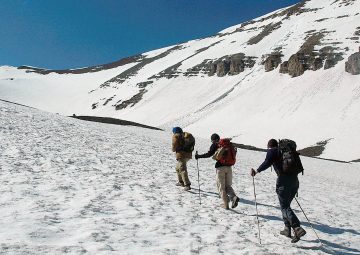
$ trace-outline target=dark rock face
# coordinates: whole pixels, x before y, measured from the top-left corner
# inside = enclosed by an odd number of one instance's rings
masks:
[[[333,60],[329,59],[328,58],[325,62],[324,67],[324,69],[330,69],[330,68],[335,66],[335,62]]]
[[[209,71],[208,75],[211,76],[213,76],[216,72],[217,64],[216,63],[212,63],[210,64],[209,65]]]
[[[315,71],[321,68],[322,66],[322,61],[320,58],[316,58],[312,56],[307,56],[301,53],[299,53],[292,55],[289,59],[289,60],[281,64],[279,73],[287,73],[293,77],[296,77],[301,75],[307,70],[311,70]]]
[[[239,32],[253,30],[257,28],[245,28],[248,26],[257,23],[263,22],[270,19],[276,19],[276,18],[281,16],[282,20],[289,19],[290,17],[299,15],[303,13],[311,12],[315,12],[320,9],[318,8],[305,8],[306,4],[311,0],[302,0],[302,1],[290,7],[263,18],[256,20],[252,20],[242,23],[241,27],[237,28],[234,32],[224,34],[220,34],[220,36]],[[254,37],[254,41],[250,41],[250,44],[254,43],[258,43],[256,42],[259,38],[260,39],[259,41],[265,37],[268,33],[269,31],[270,33],[274,30],[270,27],[262,27],[264,28],[262,32],[258,35],[256,39]],[[276,24],[273,28],[277,29]],[[350,1],[354,1],[352,0],[347,0]]]
[[[354,75],[359,75],[360,73],[360,51],[349,56],[348,60],[345,64],[345,71]]]
[[[288,72],[292,77],[296,77],[301,75],[305,72],[305,68],[303,64],[303,59],[301,55],[299,54],[293,54],[288,61]]]
[[[354,2],[357,0],[336,0],[331,4],[333,4],[337,3],[340,7],[342,6],[346,6],[354,4]]]
[[[245,65],[245,64],[241,58],[234,58],[234,59],[230,61],[230,66],[229,75],[236,75],[244,71]]]
[[[117,110],[120,110],[128,107],[128,106],[132,107],[136,104],[141,101],[143,96],[147,91],[146,89],[140,89],[140,91],[135,95],[131,98],[127,100],[123,101],[120,100],[115,106],[116,111]]]
[[[360,43],[359,41],[360,37],[360,27],[357,27],[354,33],[354,36],[351,37],[346,39],[354,40],[356,43]]]
[[[280,65],[282,61],[281,60],[282,55],[283,54],[275,52],[277,53],[272,53],[269,55],[268,56],[263,63],[265,68],[266,73],[267,72],[271,71],[275,69]]]
[[[144,88],[153,83],[153,81],[144,81],[146,82],[141,82],[136,84],[136,86],[140,88]]]
[[[306,70],[319,70],[322,66],[322,60],[317,56],[318,54],[314,51],[314,47],[320,44],[320,40],[324,37],[324,33],[318,33],[314,30],[310,30],[312,31],[308,31],[308,36],[303,44],[300,48],[298,52],[292,55],[286,63],[284,62],[280,68],[280,73],[287,73],[293,77],[301,76]]]
[[[329,52],[321,50],[318,52],[320,53],[314,52],[310,54],[306,54],[299,52],[290,56],[289,60],[283,63],[280,68],[280,73],[287,73],[293,77],[301,76],[306,70],[310,70],[314,71],[318,70],[322,68],[327,69],[334,67],[339,61],[343,59],[342,57],[342,53],[334,53],[331,51]]]
[[[305,65],[306,59],[305,61],[304,54],[298,53],[297,54],[293,54],[289,59],[289,60],[281,64],[279,73],[287,73],[293,77],[296,77],[302,75],[305,71],[306,70]]]
[[[356,36],[360,36],[360,27],[357,27],[355,32],[354,35]]]
[[[319,57],[317,57],[315,58],[309,62],[309,70],[315,71],[321,69],[323,65],[323,60]]]
[[[251,38],[248,42],[249,45],[257,44],[259,42],[267,36],[269,35],[275,30],[281,27],[282,22],[278,22],[274,24],[272,23],[263,27],[263,30],[257,35]]]
[[[288,73],[288,61],[284,61],[280,66],[280,68],[279,72],[284,74]]]
[[[330,19],[328,18],[324,18],[320,19],[314,21],[316,22],[320,22]]]
[[[310,70],[314,71],[318,70],[322,68],[327,69],[334,67],[339,61],[343,60],[342,53],[334,52],[340,48],[335,48],[331,46],[327,46],[322,48],[318,51],[314,50],[315,46],[321,45],[321,39],[329,32],[324,31],[320,32],[308,31],[309,35],[301,47],[299,51],[291,56],[287,62],[282,64],[280,68],[280,73],[287,73],[293,77],[301,76],[306,70]]]
[[[138,71],[146,65],[151,63],[166,56],[172,52],[178,50],[182,48],[182,46],[178,45],[177,45],[158,55],[150,58],[144,58],[135,65],[126,70],[120,74],[100,85],[100,89],[101,88],[109,87],[111,83],[115,83],[120,84],[126,81],[129,77],[134,76],[136,75]]]
[[[196,76],[201,73],[207,73],[208,64],[207,66],[207,64],[208,60],[205,60],[201,63],[189,69],[182,73],[179,69],[179,68],[185,60],[189,59],[199,54],[220,43],[222,41],[218,41],[210,45],[197,50],[194,54],[171,66],[167,68],[159,73],[148,78],[149,80],[154,79],[166,78],[169,79],[175,78],[182,74],[185,76]]]
[[[315,8],[311,9],[309,8],[305,8],[306,3],[310,1],[311,0],[304,0],[286,9],[278,14],[278,16],[282,16],[286,15],[287,20],[288,19],[292,16],[296,16],[302,14],[302,13],[311,12],[315,12],[319,9]]]
[[[224,76],[229,72],[230,68],[230,62],[231,61],[223,60],[217,63],[217,65],[216,72],[217,76],[222,77]]]
[[[203,75],[209,73],[209,69],[212,67],[208,65],[209,59],[205,59],[203,62],[197,65],[186,70],[187,71],[182,74],[185,76],[190,77],[194,76]]]
[[[178,77],[180,75],[180,71],[179,73],[178,68],[181,66],[182,62],[180,62],[176,64],[167,68],[159,73],[150,77],[149,79],[157,79],[165,77],[165,78],[169,79]]]
[[[97,108],[98,106],[98,101],[97,103],[93,103],[91,107],[92,107],[93,110]]]
[[[255,62],[254,57],[250,57],[246,56],[242,53],[232,55],[223,57],[214,62],[209,61],[207,71],[208,69],[208,74],[209,76],[213,76],[215,74],[220,77],[222,77],[228,74],[229,75],[236,75],[244,71],[246,67],[247,68],[250,68],[254,66]]]
[[[106,100],[103,104],[104,106],[108,104],[109,102],[113,100],[113,98],[117,95],[115,95],[111,97]]]

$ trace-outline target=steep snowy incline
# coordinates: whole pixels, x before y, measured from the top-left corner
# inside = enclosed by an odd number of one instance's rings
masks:
[[[283,226],[275,192],[275,174],[269,170],[259,175],[255,179],[261,231],[262,245],[258,243],[252,180],[249,176],[249,169],[261,163],[264,158],[264,153],[239,150],[237,163],[234,168],[234,188],[242,200],[235,210],[226,211],[218,207],[220,202],[215,187],[214,162],[210,159],[200,161],[201,206],[198,198],[196,161],[190,160],[189,173],[193,188],[192,192],[185,192],[175,186],[174,156],[170,150],[171,133],[144,129],[86,122],[7,103],[0,102],[0,215],[0,253],[15,254],[188,254],[355,254],[360,254],[360,220],[357,214],[360,208],[358,200],[360,181],[360,164],[347,164],[304,158],[305,175],[300,177],[299,200],[325,246],[321,248],[314,234],[294,202],[293,207],[309,233],[297,244],[292,244],[278,233]],[[208,149],[209,141],[197,139],[197,150],[203,152]]]
[[[174,45],[128,58],[106,65],[76,70],[55,71],[6,67],[0,67],[0,99],[16,102],[63,115],[77,114],[119,118],[159,127],[167,128],[177,125],[185,127],[198,136],[205,138],[213,131],[206,128],[210,126],[240,143],[263,147],[263,141],[271,137],[278,138],[287,137],[296,140],[300,149],[320,143],[327,143],[321,157],[349,161],[360,159],[360,152],[355,148],[360,142],[358,134],[360,101],[360,76],[345,72],[345,63],[350,55],[359,54],[360,18],[360,0],[304,0],[295,5],[271,13],[250,21],[225,29],[214,36]]]

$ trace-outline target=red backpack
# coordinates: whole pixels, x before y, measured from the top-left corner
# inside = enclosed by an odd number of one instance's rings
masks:
[[[220,139],[219,143],[218,144],[220,152],[219,152],[217,160],[223,165],[230,166],[234,165],[236,162],[236,155],[237,151],[233,144],[231,143],[230,139]]]

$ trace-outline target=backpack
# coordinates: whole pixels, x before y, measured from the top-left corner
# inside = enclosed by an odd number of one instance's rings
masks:
[[[218,144],[219,147],[215,154],[213,158],[219,162],[223,165],[230,166],[234,165],[236,162],[236,155],[237,151],[233,144],[231,143],[230,139],[220,139],[219,143]]]
[[[287,139],[281,139],[283,140],[279,140],[279,150],[282,162],[282,168],[281,170],[283,174],[288,175],[296,175],[302,172],[302,175],[304,170],[299,154],[300,155],[296,150],[297,145],[294,141]]]
[[[195,143],[195,139],[191,133],[185,132],[184,131],[182,138],[183,136],[183,145],[182,150],[186,152],[191,153],[194,149]]]

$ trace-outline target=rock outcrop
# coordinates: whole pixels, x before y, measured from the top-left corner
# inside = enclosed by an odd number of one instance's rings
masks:
[[[140,89],[138,93],[133,96],[129,99],[124,101],[121,100],[114,105],[116,110],[120,110],[128,107],[128,106],[132,107],[142,100],[143,96],[147,91],[147,90],[143,88],[141,89]]]
[[[315,50],[315,46],[321,45],[320,41],[324,36],[324,35],[329,32],[323,31],[320,33],[310,34],[298,52],[290,56],[289,60],[281,64],[280,69],[280,73],[287,73],[293,77],[301,76],[306,70],[310,70],[314,71],[318,70],[322,68],[327,69],[334,67],[339,61],[343,60],[342,53],[336,52],[340,49],[330,46],[326,46],[317,51]]]
[[[263,25],[263,30],[257,35],[251,38],[250,39],[248,42],[249,45],[253,45],[258,43],[262,40],[267,36],[271,34],[274,30],[279,29],[281,26],[282,22],[278,22],[274,24],[272,23],[268,25],[264,26]]]
[[[226,75],[229,72],[230,68],[230,61],[228,60],[222,60],[217,63],[216,69],[216,73],[218,77],[222,77]]]
[[[306,70],[310,70],[314,71],[318,70],[322,68],[327,69],[334,67],[339,61],[343,59],[341,53],[336,53],[324,51],[322,52],[320,49],[319,53],[315,52],[310,54],[298,53],[294,54],[290,57],[288,61],[283,62],[280,67],[280,73],[287,73],[293,77],[301,76]]]
[[[305,68],[303,60],[304,60],[303,55],[301,54],[295,54],[291,56],[288,61],[288,72],[292,77],[296,77],[301,75],[305,72]]]
[[[280,66],[280,68],[279,72],[284,74],[288,73],[288,61],[284,61]]]
[[[359,52],[353,54],[349,56],[348,60],[345,64],[345,71],[354,75],[359,75],[360,73],[360,49],[359,47]]]
[[[246,56],[242,53],[238,53],[238,54],[231,55],[223,57],[213,62],[210,61],[209,65],[208,63],[208,75],[212,77],[215,73],[218,77],[222,77],[226,75],[236,75],[244,71],[246,67],[247,68],[250,68],[254,66],[255,62],[255,57],[252,57]]]
[[[272,53],[269,55],[267,57],[264,61],[263,63],[265,68],[266,73],[267,72],[271,71],[275,69],[281,64],[281,60],[282,54],[277,52],[273,53]]]
[[[244,71],[245,67],[245,64],[242,58],[242,56],[234,55],[236,56],[233,56],[230,62],[229,76],[230,75],[236,75]]]

